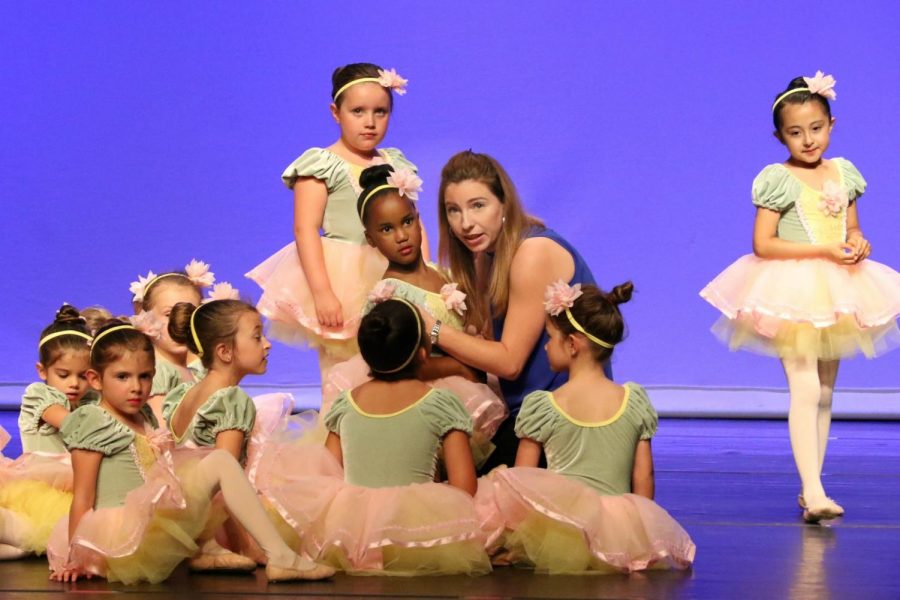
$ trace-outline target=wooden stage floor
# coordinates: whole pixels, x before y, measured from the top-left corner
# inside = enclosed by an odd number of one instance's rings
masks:
[[[900,422],[835,422],[826,463],[826,490],[845,506],[848,515],[827,527],[804,525],[796,504],[798,486],[784,421],[663,420],[654,443],[658,499],[690,532],[698,548],[693,571],[601,576],[543,576],[504,567],[485,577],[425,577],[412,579],[338,576],[333,581],[267,586],[262,575],[190,575],[182,567],[164,584],[125,587],[95,580],[66,585],[48,581],[45,560],[0,563],[0,597],[4,600],[35,600],[71,594],[70,598],[107,598],[110,593],[125,594],[125,600],[144,598],[255,598],[285,596],[336,598],[384,597],[399,598],[779,598],[856,599],[900,598]],[[8,430],[15,431],[14,413],[0,413],[0,421]]]

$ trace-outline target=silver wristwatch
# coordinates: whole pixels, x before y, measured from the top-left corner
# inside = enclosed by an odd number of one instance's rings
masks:
[[[442,324],[441,320],[436,320],[430,332],[430,341],[432,346],[436,346],[439,345],[439,336]]]

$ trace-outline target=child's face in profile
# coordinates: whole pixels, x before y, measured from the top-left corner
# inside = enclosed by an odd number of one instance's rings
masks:
[[[368,243],[377,249],[394,265],[412,266],[419,263],[421,255],[422,234],[417,210],[413,202],[394,193],[377,198],[366,210],[365,235]]]
[[[118,418],[125,421],[131,421],[140,411],[149,398],[155,369],[154,357],[151,352],[126,350],[122,356],[108,365],[102,372],[91,369],[88,373],[89,381],[94,388],[101,393],[101,404]]]
[[[242,374],[262,374],[266,373],[268,355],[272,345],[263,334],[261,318],[257,311],[248,310],[239,317],[237,330],[234,340],[234,355],[237,367]]]
[[[571,356],[567,350],[566,345],[566,335],[548,318],[545,323],[545,329],[549,338],[544,347],[547,354],[549,365],[554,372],[564,372],[568,370],[571,360]]]
[[[90,367],[90,351],[86,348],[82,350],[67,349],[51,364],[46,367],[40,363],[36,364],[39,376],[47,385],[65,394],[71,406],[75,407],[88,390],[88,382],[86,373]]]

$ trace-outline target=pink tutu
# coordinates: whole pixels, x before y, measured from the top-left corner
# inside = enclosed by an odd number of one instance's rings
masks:
[[[713,329],[732,349],[745,348],[783,357],[805,356],[828,360],[840,359],[860,352],[869,357],[885,352],[900,343],[896,320],[900,312],[900,275],[885,265],[869,260],[850,266],[842,266],[826,259],[772,260],[746,255],[737,260],[701,291],[701,296],[725,315]]]
[[[204,453],[174,452],[159,460],[148,472],[144,484],[128,493],[124,505],[91,510],[83,516],[70,545],[68,538],[68,517],[58,523],[51,536],[47,552],[51,570],[58,572],[76,566],[85,572],[128,584],[140,581],[158,582],[166,579],[182,560],[196,554],[198,547],[195,540],[199,538],[205,526],[210,502],[204,491],[192,485],[191,473]]]
[[[473,432],[471,443],[476,465],[483,464],[494,448],[490,440],[508,414],[507,405],[488,385],[472,382],[462,377],[453,376],[428,382],[432,387],[446,389],[457,395],[473,420]],[[322,415],[326,415],[331,405],[340,393],[353,389],[371,380],[370,368],[358,353],[352,358],[336,365],[326,373],[326,383],[323,394]]]
[[[343,307],[343,328],[322,328],[317,319],[314,299],[301,265],[295,243],[289,244],[245,275],[255,281],[264,290],[257,307],[269,320],[273,338],[296,345],[335,347],[334,341],[351,340],[355,343],[355,338],[367,294],[382,277],[387,265],[386,259],[373,247],[321,237],[326,270],[332,289]],[[344,356],[351,356],[354,349]]]
[[[628,572],[653,568],[687,569],[693,562],[696,548],[686,531],[663,509],[652,500],[633,494],[614,496],[602,495],[586,485],[546,469],[518,467],[513,469],[498,468],[479,480],[476,504],[481,526],[492,552],[512,563],[526,565],[550,574]]]

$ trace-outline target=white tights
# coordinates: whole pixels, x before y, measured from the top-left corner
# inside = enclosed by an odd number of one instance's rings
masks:
[[[827,446],[830,427],[833,392],[838,370],[839,361],[821,361],[805,358],[786,359],[782,361],[787,378],[790,394],[789,427],[791,445],[806,501],[823,499],[826,495],[821,480],[821,473]]]
[[[315,566],[314,562],[299,557],[287,546],[266,514],[255,492],[249,483],[244,472],[232,455],[222,450],[215,450],[200,462],[196,471],[197,480],[211,498],[217,491],[221,490],[226,504],[230,512],[254,539],[265,552],[268,563],[282,567],[292,567],[302,569],[310,569]]]
[[[22,549],[25,544],[25,540],[31,530],[31,526],[30,522],[16,513],[4,508],[0,508],[0,560],[9,560],[21,558],[29,553]]]

